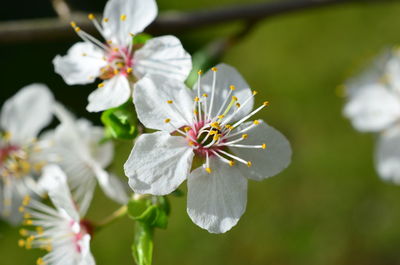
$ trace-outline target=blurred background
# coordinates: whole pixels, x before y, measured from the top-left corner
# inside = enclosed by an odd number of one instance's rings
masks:
[[[289,168],[279,175],[261,182],[250,182],[247,210],[237,226],[224,235],[212,235],[193,224],[186,213],[186,197],[171,198],[172,212],[168,230],[157,230],[155,237],[154,265],[184,264],[197,265],[245,264],[296,265],[370,264],[389,265],[400,264],[400,187],[381,181],[375,172],[373,162],[374,136],[356,132],[342,116],[343,99],[340,85],[350,76],[355,73],[383,48],[400,44],[400,2],[340,5],[298,12],[270,18],[258,24],[254,30],[225,54],[223,61],[236,67],[254,89],[259,90],[258,103],[269,100],[272,106],[258,115],[289,137],[294,150],[293,161]],[[67,49],[79,39],[75,37],[67,41],[61,41],[9,44],[0,44],[0,104],[24,86],[34,82],[47,83],[59,101],[70,107],[75,113],[99,123],[99,115],[86,113],[87,96],[95,86],[67,86],[53,70],[51,61],[56,54],[65,54]],[[130,251],[133,234],[133,223],[126,218],[111,225],[95,235],[92,241],[92,251],[99,265],[114,264],[125,265],[134,264]],[[35,264],[36,258],[44,254],[40,251],[17,248],[18,230],[0,222],[0,265]],[[0,20],[10,20],[56,16],[49,1],[9,1],[2,2]],[[187,50],[192,53],[213,39],[232,34],[241,26],[237,23],[228,23],[178,35]],[[228,4],[257,2],[254,0],[194,0],[190,1],[172,0],[157,0],[160,11],[205,9]],[[88,217],[97,220],[104,218],[118,207],[98,191]],[[76,0],[70,2],[74,8],[88,12],[101,12],[106,0]],[[121,141],[117,146],[120,152],[112,168],[124,178],[121,168],[129,153],[129,145]],[[181,188],[186,191],[186,183]]]

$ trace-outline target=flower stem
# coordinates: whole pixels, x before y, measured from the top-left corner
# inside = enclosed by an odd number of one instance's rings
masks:
[[[127,205],[124,205],[118,209],[109,216],[99,222],[95,223],[96,230],[98,230],[110,224],[123,217],[127,214]]]

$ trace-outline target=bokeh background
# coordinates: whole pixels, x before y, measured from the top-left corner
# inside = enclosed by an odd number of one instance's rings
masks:
[[[382,182],[375,172],[373,164],[374,136],[356,132],[342,116],[344,100],[340,86],[344,80],[368,63],[371,58],[383,48],[400,44],[400,2],[372,4],[350,4],[298,12],[271,18],[260,23],[253,32],[225,54],[224,61],[236,67],[254,89],[259,90],[258,103],[269,100],[272,106],[258,116],[280,130],[289,138],[294,150],[293,161],[290,167],[278,176],[261,182],[251,182],[249,186],[247,210],[237,226],[224,235],[213,235],[195,226],[186,214],[186,198],[171,198],[172,212],[168,230],[158,230],[155,236],[154,265],[184,264],[193,265],[249,264],[294,265],[338,265],[370,264],[389,265],[400,264],[400,187]],[[77,37],[65,42],[12,44],[0,46],[0,103],[26,85],[35,82],[45,83],[52,89],[57,99],[74,110],[76,114],[99,122],[99,116],[87,113],[85,109],[87,96],[95,86],[68,86],[54,73],[51,61],[56,54],[64,54],[70,45],[77,41]],[[92,239],[92,250],[99,265],[112,264],[126,265],[134,264],[129,251],[133,236],[133,223],[126,218],[104,229]],[[22,249],[17,247],[18,229],[0,223],[0,265],[35,264],[36,258],[44,254],[40,251]],[[0,20],[54,16],[49,1],[8,1],[2,1]],[[179,36],[190,53],[215,38],[231,34],[240,27],[237,22],[184,33]],[[210,8],[227,4],[256,2],[253,0],[194,0],[190,1],[172,0],[157,0],[160,10],[189,10]],[[118,207],[98,191],[89,214],[90,218],[100,220]],[[75,0],[74,7],[88,11],[101,11],[106,0]],[[121,173],[121,167],[127,156],[126,143],[117,143],[121,153],[112,168]]]

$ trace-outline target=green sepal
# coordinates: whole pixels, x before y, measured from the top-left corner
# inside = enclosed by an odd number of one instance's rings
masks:
[[[130,101],[129,101],[124,104],[120,106],[115,108],[109,109],[103,112],[101,116],[101,120],[105,127],[106,140],[112,138],[117,139],[130,140],[135,138],[137,134],[136,123],[137,125],[137,120],[133,105]]]
[[[153,38],[152,35],[145,33],[139,33],[141,34],[134,35],[133,39],[133,43],[134,45],[139,44],[144,44],[149,40]]]
[[[132,250],[132,254],[137,265],[152,265],[153,245],[153,236],[154,228],[145,223],[139,222],[135,222],[135,232],[134,241],[131,248]]]
[[[137,200],[133,199],[128,202],[128,216],[132,219],[138,222],[144,223],[152,227],[156,227],[164,229],[168,226],[168,215],[170,210],[168,202],[166,198],[162,197],[156,197],[157,202],[153,203],[151,199],[141,199]]]

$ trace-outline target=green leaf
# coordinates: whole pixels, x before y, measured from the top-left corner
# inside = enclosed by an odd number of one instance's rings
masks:
[[[133,42],[135,45],[138,44],[144,44],[150,39],[152,39],[152,36],[149,34],[143,33],[142,33],[135,35],[133,38]]]
[[[106,133],[106,138],[122,139],[126,140],[130,140],[135,138],[137,134],[136,126],[137,120],[133,106],[133,105],[130,101],[120,106],[104,111],[101,116],[101,120],[105,127]]]
[[[153,228],[147,224],[140,222],[136,222],[135,227],[135,232],[134,241],[132,245],[132,254],[137,265],[152,265],[153,245]]]

